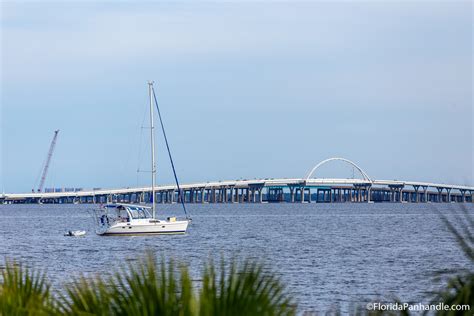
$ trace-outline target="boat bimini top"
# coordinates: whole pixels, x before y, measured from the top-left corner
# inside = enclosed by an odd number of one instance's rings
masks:
[[[114,210],[116,211],[116,216],[121,218],[128,217],[134,219],[147,219],[152,217],[149,211],[150,207],[135,205],[117,203],[119,204],[107,204],[103,206],[104,210],[108,213]]]

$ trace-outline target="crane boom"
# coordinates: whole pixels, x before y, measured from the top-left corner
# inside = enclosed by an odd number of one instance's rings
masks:
[[[54,130],[54,135],[52,140],[50,146],[47,156],[47,157],[42,174],[40,182],[38,189],[38,192],[42,192],[46,178],[50,162],[52,157],[56,142],[59,131],[60,130],[56,130],[55,132]]]

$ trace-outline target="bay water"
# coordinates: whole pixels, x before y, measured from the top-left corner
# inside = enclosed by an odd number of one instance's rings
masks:
[[[187,207],[193,219],[186,235],[134,236],[106,237],[95,235],[91,211],[95,205],[0,205],[0,265],[4,265],[6,259],[13,259],[46,272],[55,289],[63,288],[80,276],[105,275],[139,261],[149,250],[159,258],[172,259],[176,262],[187,264],[195,281],[199,283],[204,265],[212,259],[216,262],[246,259],[258,260],[282,279],[288,292],[294,297],[300,311],[326,312],[334,307],[344,312],[373,300],[390,297],[406,302],[428,302],[431,292],[443,286],[443,281],[435,278],[436,272],[463,268],[471,264],[463,255],[454,238],[440,218],[441,213],[456,224],[463,216],[463,208],[474,216],[474,208],[472,204],[373,204],[296,204],[283,203],[279,204],[188,204]],[[182,217],[180,205],[158,205],[158,215],[163,217],[175,215]],[[69,230],[87,230],[86,237],[66,237],[62,235]]]

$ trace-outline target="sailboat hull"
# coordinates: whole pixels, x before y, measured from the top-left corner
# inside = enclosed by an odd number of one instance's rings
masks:
[[[109,227],[105,227],[101,230],[96,232],[100,235],[146,235],[169,234],[185,234],[188,226],[188,221],[173,221],[175,222],[152,220],[138,220],[136,221],[132,221],[132,223],[117,223]]]

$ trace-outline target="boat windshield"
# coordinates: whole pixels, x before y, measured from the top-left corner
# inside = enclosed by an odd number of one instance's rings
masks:
[[[96,213],[101,213],[97,216],[99,216],[103,213],[109,217],[109,220],[128,221],[131,219],[146,219],[152,217],[147,207],[140,206],[136,205],[116,204],[106,204],[102,209],[96,210]]]
[[[136,219],[140,219],[151,218],[151,216],[147,209],[143,207],[131,206],[127,206],[127,208],[132,218]]]

